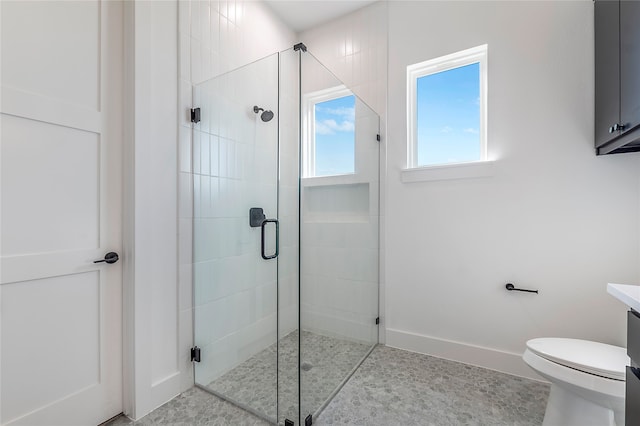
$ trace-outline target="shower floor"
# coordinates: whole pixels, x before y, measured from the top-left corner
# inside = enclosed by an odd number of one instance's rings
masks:
[[[316,411],[331,395],[369,350],[372,346],[321,335],[302,330],[302,354],[300,376],[303,392],[301,392],[303,417]],[[267,348],[207,385],[206,387],[229,399],[252,409],[272,419],[276,419],[276,373],[274,364],[276,357],[276,343]],[[283,423],[285,418],[297,422],[298,372],[297,364],[298,342],[297,330],[280,339],[279,367],[280,375],[279,392],[280,410],[279,423]]]

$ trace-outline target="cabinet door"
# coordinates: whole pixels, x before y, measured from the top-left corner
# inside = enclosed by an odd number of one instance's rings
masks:
[[[609,133],[609,128],[620,121],[620,52],[619,47],[620,37],[619,33],[620,5],[619,1],[597,0],[595,4],[595,146],[600,147],[618,134]]]
[[[624,126],[625,131],[631,130],[640,124],[640,24],[640,2],[636,1],[620,1],[620,83],[621,87],[620,98],[621,122]]]
[[[625,425],[636,425],[640,424],[640,404],[637,403],[640,401],[640,369],[632,367],[626,367],[626,381],[625,404]]]

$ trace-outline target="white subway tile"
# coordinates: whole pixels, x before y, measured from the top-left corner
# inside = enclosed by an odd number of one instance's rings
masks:
[[[211,20],[210,41],[210,45],[213,52],[220,52],[220,16],[218,11],[212,9],[211,14]],[[217,7],[217,1],[216,3],[216,9]]]
[[[200,198],[201,202],[200,207],[201,211],[200,212],[201,217],[206,218],[212,218],[212,211],[211,188],[211,177],[204,175],[200,175],[200,192],[201,196]]]
[[[193,218],[193,174],[185,172],[181,172],[178,177],[179,181],[179,187],[178,214],[179,218]]]
[[[190,66],[191,70],[191,82],[194,84],[198,84],[203,80],[202,67],[203,58],[202,57],[202,45],[199,39],[192,37],[190,42],[191,52],[191,62]]]
[[[228,17],[228,1],[226,0],[219,0],[218,5],[218,10],[220,14],[226,18]]]
[[[220,179],[216,177],[212,177],[210,182],[211,200],[211,217],[216,218],[221,217],[221,201],[219,185],[220,185]]]
[[[178,142],[179,146],[179,172],[190,173],[191,171],[191,129],[188,127],[180,126],[179,131],[179,138]]]
[[[199,153],[200,165],[200,174],[209,176],[211,175],[210,160],[211,162],[210,153],[210,135],[207,133],[202,133],[200,139],[200,149]]]
[[[193,227],[194,219],[190,218],[179,218],[179,265],[190,265],[193,261]]]
[[[191,1],[191,37],[197,39],[201,39],[201,31],[202,29],[200,21],[201,19],[201,9],[202,1],[196,0]]]
[[[202,347],[213,341],[215,334],[215,327],[207,327],[207,325],[214,324],[214,305],[211,303],[197,306],[194,309],[194,315],[195,325],[194,329],[195,333],[194,337],[196,345]]]
[[[203,46],[202,57],[202,82],[206,81],[212,78],[213,76],[212,52],[210,48]]]
[[[200,7],[200,22],[201,26],[200,35],[200,39],[202,43],[205,48],[210,49],[211,37],[211,12],[210,1],[206,0],[201,2]]]

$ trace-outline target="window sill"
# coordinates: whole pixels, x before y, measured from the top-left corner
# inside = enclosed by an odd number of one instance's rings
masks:
[[[493,176],[493,171],[494,161],[480,161],[476,162],[461,163],[403,169],[401,172],[402,183],[408,183],[444,180],[464,179],[488,177]]]

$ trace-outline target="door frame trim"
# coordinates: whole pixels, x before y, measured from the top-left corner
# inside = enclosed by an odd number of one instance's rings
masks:
[[[177,231],[178,227],[178,117],[178,2],[174,0],[169,2],[124,2],[124,47],[123,194],[122,248],[123,274],[123,413],[133,419],[138,419],[178,395],[188,383],[187,368],[181,353],[182,342],[180,338],[185,324],[181,323],[178,284],[179,280]],[[156,324],[153,312],[159,304],[168,309],[165,317],[170,323],[175,317],[175,332],[167,352],[154,349],[153,329]],[[150,274],[150,262],[155,249],[152,238],[158,231],[166,233],[168,240],[157,267],[172,270],[175,266],[175,276],[171,273],[159,279]],[[167,167],[165,176],[171,175],[176,188],[168,187],[162,194],[162,201],[152,195],[164,177],[153,174],[175,156],[175,169]],[[158,285],[175,288],[175,300],[152,300]],[[164,228],[152,227],[153,207],[158,207],[157,214],[165,215]],[[169,106],[166,101],[167,90],[176,92],[169,95],[175,101]],[[159,132],[168,128],[175,128],[175,136],[165,131],[158,137]],[[173,121],[166,119],[171,109],[175,109]],[[158,67],[158,61],[168,63],[169,67]],[[171,218],[176,228],[166,226]],[[171,212],[165,205],[174,205]]]

